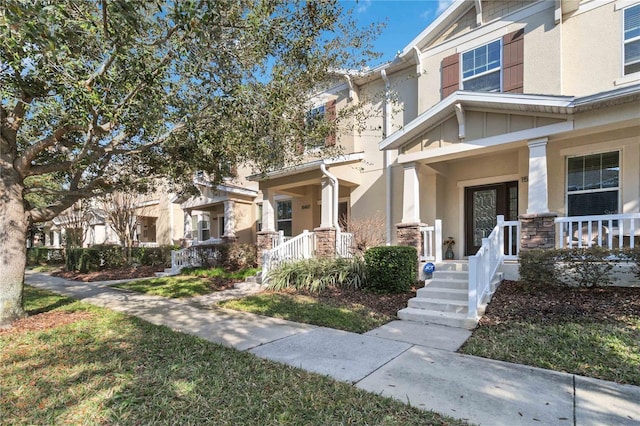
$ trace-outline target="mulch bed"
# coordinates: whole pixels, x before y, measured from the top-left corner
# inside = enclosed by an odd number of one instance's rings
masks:
[[[320,293],[318,293],[290,290],[284,291],[287,292],[308,296],[317,300],[334,306],[345,305],[361,305],[374,313],[386,315],[392,317],[396,317],[397,313],[400,309],[406,308],[408,300],[416,296],[417,288],[413,288],[410,292],[390,295],[373,293],[361,290],[332,287],[328,287]]]
[[[154,277],[156,272],[160,272],[164,271],[164,267],[160,266],[144,266],[130,267],[128,266],[100,271],[89,272],[84,274],[76,271],[61,271],[53,272],[51,275],[70,280],[86,282],[106,281],[137,278]]]
[[[527,285],[521,282],[511,281],[504,281],[497,290],[488,306],[485,314],[480,321],[480,325],[493,325],[510,321],[537,321],[550,322],[571,321],[583,319],[603,321],[620,319],[631,316],[640,317],[640,287],[569,288],[563,287],[555,287],[550,285],[538,286]]]
[[[56,311],[55,310],[23,318],[15,321],[7,328],[0,328],[0,335],[33,331],[40,331],[54,328],[92,317],[92,313],[79,311],[77,312],[70,312]]]

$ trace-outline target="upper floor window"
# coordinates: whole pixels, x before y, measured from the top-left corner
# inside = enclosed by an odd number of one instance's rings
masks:
[[[567,158],[567,204],[568,216],[579,216],[613,214],[618,213],[619,185],[620,170],[619,161],[619,151],[572,157]]]
[[[624,28],[623,32],[624,40],[624,75],[640,72],[640,4],[635,6],[624,9]]]
[[[319,126],[325,119],[326,110],[325,105],[321,105],[308,111],[305,118],[305,123],[308,129],[312,132],[318,128]],[[306,144],[308,148],[317,148],[325,146],[325,138],[317,136],[309,139]]]
[[[478,91],[492,91],[499,92],[501,88],[501,39],[466,52],[462,54],[462,76],[463,90]]]

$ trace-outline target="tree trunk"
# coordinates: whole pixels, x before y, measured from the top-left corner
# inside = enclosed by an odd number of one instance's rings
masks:
[[[3,167],[7,164],[4,157],[0,169],[0,327],[9,326],[14,320],[27,316],[22,306],[22,299],[26,260],[26,239],[28,223],[24,205],[22,180],[16,171],[12,168]]]

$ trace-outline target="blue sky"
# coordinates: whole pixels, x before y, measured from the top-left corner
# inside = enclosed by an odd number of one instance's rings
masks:
[[[419,34],[447,7],[451,4],[453,0],[342,0],[344,7],[354,9],[354,16],[363,26],[372,22],[386,22],[386,26],[375,43],[375,49],[384,54],[374,65],[392,60],[398,51],[402,49]]]

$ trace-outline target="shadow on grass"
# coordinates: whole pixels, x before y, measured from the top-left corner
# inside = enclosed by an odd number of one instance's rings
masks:
[[[30,333],[17,333],[0,337],[0,373],[3,378],[0,395],[0,409],[7,424],[194,424],[386,424],[459,424],[451,419],[446,419],[311,373],[259,359],[251,354],[230,349],[122,314],[78,303],[61,310],[87,309],[92,312],[91,318],[66,325]]]

